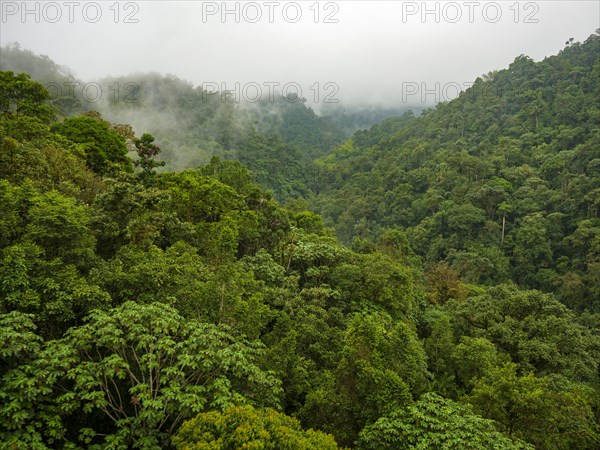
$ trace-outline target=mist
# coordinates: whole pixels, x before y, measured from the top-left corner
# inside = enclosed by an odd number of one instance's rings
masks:
[[[347,107],[370,105],[392,108],[418,104],[431,105],[454,98],[480,75],[509,65],[516,56],[523,54],[539,60],[560,50],[569,37],[581,42],[599,26],[600,6],[598,2],[580,1],[505,2],[390,2],[381,1],[295,2],[181,2],[151,1],[108,3],[84,2],[75,7],[59,2],[4,2],[2,8],[0,44],[16,43],[72,69],[78,79],[89,81],[110,77],[133,78],[136,72],[172,74],[206,90],[233,91],[242,100],[263,100],[277,90],[285,95],[296,94],[317,111],[326,106],[341,104]]]
[[[570,38],[581,42],[599,26],[600,3],[584,1],[504,2],[393,2],[380,1],[296,2],[182,2],[150,1],[105,3],[1,2],[0,63],[2,67],[30,73],[33,78],[44,83],[54,97],[73,102],[73,113],[95,110],[112,123],[130,123],[137,135],[150,131],[160,143],[167,170],[179,170],[207,163],[215,155],[243,160],[248,137],[254,132],[276,135],[313,158],[345,140],[356,131],[409,111],[417,115],[423,110],[455,98],[483,74],[506,67],[519,55],[525,54],[538,61],[559,51]],[[16,46],[32,53],[15,58],[9,49]]]

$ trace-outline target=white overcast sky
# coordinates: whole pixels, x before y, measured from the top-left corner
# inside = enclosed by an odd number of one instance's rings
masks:
[[[481,74],[506,67],[521,53],[537,61],[558,52],[570,37],[582,42],[600,26],[600,1],[473,1],[439,2],[371,1],[283,1],[231,2],[173,1],[83,1],[29,2],[1,0],[0,43],[19,42],[22,47],[48,56],[60,64],[69,66],[79,78],[88,81],[110,75],[128,75],[134,72],[156,72],[176,75],[193,83],[216,83],[232,90],[237,82],[243,86],[247,83],[297,83],[310,100],[318,90],[322,98],[334,89],[327,81],[340,87],[335,96],[344,104],[377,103],[392,107],[402,101],[408,84],[435,91],[439,82],[439,97],[453,96],[454,86],[471,82]],[[223,18],[221,14],[225,8],[232,11]]]

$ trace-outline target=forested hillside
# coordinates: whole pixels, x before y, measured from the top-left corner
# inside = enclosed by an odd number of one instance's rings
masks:
[[[266,93],[256,103],[246,102],[241,92],[214,92],[171,75],[137,73],[126,76],[104,78],[96,81],[85,81],[77,79],[70,70],[57,64],[49,58],[21,48],[17,43],[1,48],[0,70],[29,74],[48,89],[51,103],[57,116],[69,117],[96,110],[112,122],[130,124],[135,131],[152,133],[161,147],[160,159],[165,162],[165,169],[179,171],[208,163],[213,156],[241,161],[252,171],[257,182],[274,193],[279,200],[307,196],[314,177],[312,161],[322,156],[351,136],[356,130],[365,128],[406,110],[406,107],[385,109],[380,107],[345,108],[333,103],[323,104],[323,112],[319,115],[308,106],[306,99],[291,95],[284,97],[273,88],[273,92]],[[210,89],[216,83],[208,83]]]
[[[387,227],[401,228],[424,264],[450,271],[468,283],[490,285],[512,280],[522,286],[556,293],[559,299],[574,309],[600,311],[600,170],[600,35],[594,34],[584,43],[571,43],[557,55],[536,63],[526,56],[519,56],[507,69],[491,72],[479,79],[455,101],[441,104],[398,129],[391,128],[395,118],[360,133],[317,162],[318,172],[314,188],[316,195],[311,203],[344,242],[349,243],[355,238],[372,240]]]
[[[67,114],[64,104],[26,73],[0,71],[0,447],[14,449],[340,449],[598,449],[600,443],[600,36],[596,34],[538,63],[522,55],[507,69],[488,73],[457,99],[416,116],[408,112],[345,138],[344,124],[361,122],[355,118],[318,116],[301,102],[277,104],[271,117],[248,123],[236,115],[234,106],[217,98],[201,102],[202,92],[176,77],[143,76],[154,93],[133,107],[117,102],[102,114],[80,105]],[[182,171],[163,164],[179,144],[192,166],[197,149],[217,149],[197,157],[207,161]],[[167,123],[160,107],[182,115]],[[165,126],[157,131],[140,128],[140,124]],[[156,116],[143,115],[155,105]]]

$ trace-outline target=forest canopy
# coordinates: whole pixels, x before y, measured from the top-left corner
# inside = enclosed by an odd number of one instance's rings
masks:
[[[600,439],[600,35],[594,34],[583,43],[571,42],[558,54],[537,62],[521,54],[508,68],[485,74],[456,99],[416,115],[408,111],[361,130],[350,130],[362,120],[339,111],[322,117],[302,103],[277,103],[270,119],[238,111],[228,103],[194,101],[203,94],[182,80],[154,75],[140,77],[140,86],[154,93],[144,101],[144,111],[155,102],[156,116],[136,119],[148,129],[130,124],[141,104],[116,103],[96,112],[54,96],[42,83],[72,77],[68,69],[11,46],[0,80],[0,446],[13,449],[222,449],[245,448],[284,449],[598,449]],[[172,122],[164,122],[157,105],[169,100]]]

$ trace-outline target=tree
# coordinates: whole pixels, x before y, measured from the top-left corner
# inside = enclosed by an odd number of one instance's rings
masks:
[[[40,247],[30,242],[24,242],[7,247],[0,252],[0,310],[4,312],[19,311],[31,314],[42,336],[58,338],[71,326],[81,322],[91,309],[108,307],[112,302],[108,294],[82,276],[74,265],[65,263],[59,259],[46,260]]]
[[[426,277],[431,290],[429,297],[430,302],[434,304],[444,304],[451,299],[462,300],[466,297],[467,291],[457,272],[446,263],[440,263],[432,266],[426,273]]]
[[[366,427],[362,430],[356,446],[357,450],[411,449],[470,450],[482,449],[499,450],[533,450],[533,447],[520,440],[514,440],[497,430],[496,424],[491,420],[485,419],[474,413],[468,405],[462,405],[433,393],[427,393],[415,404],[405,408],[396,410],[382,417],[373,424]]]
[[[458,384],[470,391],[476,381],[485,376],[505,363],[511,360],[506,354],[499,352],[498,348],[486,338],[475,338],[463,336],[452,351],[450,356],[454,364]]]
[[[0,360],[2,363],[0,370],[0,377],[5,375],[9,371],[17,367],[21,364],[29,362],[36,356],[40,349],[42,340],[35,332],[35,325],[32,319],[32,315],[26,314],[16,311],[10,313],[0,315]]]
[[[475,382],[473,389],[467,400],[475,406],[475,410],[485,417],[495,420],[499,423],[500,429],[510,435],[527,441],[535,445],[535,449],[596,449],[600,443],[600,434],[594,415],[592,389],[588,386],[571,382],[561,377],[536,377],[530,372],[523,375],[517,375],[517,366],[513,363],[507,363],[502,366],[494,368]]]
[[[22,115],[35,117],[44,122],[49,121],[53,116],[51,109],[45,102],[49,97],[49,94],[42,84],[35,82],[30,79],[30,75],[23,73],[16,75],[10,71],[0,71],[0,117],[4,119],[11,115],[20,116]]]
[[[331,284],[340,291],[342,300],[341,304],[353,311],[379,310],[389,314],[393,317],[411,323],[416,323],[422,304],[422,294],[416,289],[415,274],[410,268],[393,261],[390,257],[378,252],[370,254],[360,255],[353,255],[334,269],[331,278]]]
[[[27,221],[22,239],[37,243],[43,250],[43,256],[48,259],[59,258],[66,263],[71,263],[83,267],[88,267],[94,258],[94,252],[95,240],[89,227],[90,215],[90,208],[79,204],[71,197],[64,196],[55,191],[49,191],[38,195],[30,199],[31,205],[27,212]]]
[[[537,374],[559,373],[573,380],[596,381],[598,376],[598,338],[592,334],[590,330],[576,323],[574,314],[552,296],[538,291],[523,291],[512,285],[501,285],[488,289],[485,293],[471,297],[465,302],[449,302],[448,309],[464,335],[486,338],[511,357],[512,361],[518,364],[521,371],[533,371]]]
[[[435,377],[434,387],[435,391],[445,394],[452,391],[455,387],[453,366],[451,358],[452,352],[455,346],[455,340],[449,317],[446,315],[442,314],[433,318],[431,326],[431,333],[424,341],[424,348],[427,354],[428,364],[428,368]],[[434,310],[432,312],[437,316],[438,311]]]
[[[139,159],[133,162],[134,166],[142,169],[142,176],[146,178],[152,174],[156,168],[166,165],[164,161],[156,161],[156,158],[160,152],[160,147],[154,144],[153,143],[155,139],[151,134],[144,133],[140,138],[134,138],[133,140]]]
[[[426,357],[421,343],[409,325],[400,321],[393,323],[388,316],[381,314],[357,314],[350,323],[346,332],[345,343],[334,379],[324,377],[322,385],[309,394],[301,415],[306,423],[321,429],[325,425],[342,445],[350,445],[356,438],[361,428],[396,408],[408,405],[414,397],[424,391],[427,376]]]
[[[254,403],[260,406],[276,406],[279,390],[278,382],[271,374],[260,369],[255,362],[262,350],[260,343],[234,339],[225,328],[182,318],[175,309],[160,303],[145,305],[128,302],[113,310],[93,312],[85,325],[71,329],[63,339],[47,342],[32,361],[5,374],[0,392],[0,402],[8,406],[0,410],[2,443],[30,448],[41,443],[57,445],[79,440],[91,447],[99,445],[115,448],[159,449],[169,444],[170,437],[182,422],[205,410],[218,409],[241,403]]]
[[[218,222],[223,215],[232,210],[240,209],[243,204],[241,196],[231,187],[212,178],[202,175],[200,171],[189,170],[179,173],[166,173],[159,176],[157,182],[159,189],[169,192],[172,204],[168,207],[177,213],[181,219],[192,223],[205,222]]]
[[[530,287],[538,288],[542,285],[539,275],[539,269],[549,266],[553,258],[553,254],[551,246],[547,236],[546,220],[543,214],[537,213],[525,217],[521,226],[515,233],[513,255],[515,268],[514,272],[520,282]]]
[[[272,409],[259,410],[249,406],[236,406],[227,408],[223,412],[215,411],[203,413],[184,423],[173,439],[176,449],[183,450],[216,450],[251,449],[278,450],[334,450],[339,449],[332,436],[318,431],[309,430],[305,431],[301,429],[299,421],[276,411]]]
[[[111,258],[120,247],[129,243],[145,248],[151,245],[164,246],[170,243],[190,237],[193,233],[189,225],[181,223],[170,204],[170,195],[154,187],[149,187],[137,182],[133,178],[119,181],[111,181],[105,191],[95,197],[93,222],[98,241],[98,253],[105,258]]]
[[[114,175],[121,171],[132,172],[131,160],[127,156],[128,151],[125,138],[110,126],[110,123],[100,118],[88,115],[69,118],[52,126],[53,131],[65,137],[73,143],[80,144],[80,148],[84,154],[88,167],[95,172],[102,175]]]

